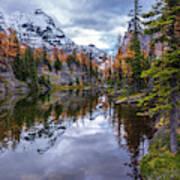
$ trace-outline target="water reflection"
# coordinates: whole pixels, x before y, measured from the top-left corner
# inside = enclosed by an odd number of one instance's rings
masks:
[[[0,104],[0,173],[4,180],[13,178],[14,179],[90,179],[141,179],[138,169],[138,163],[143,154],[147,153],[149,139],[151,139],[154,131],[149,121],[145,119],[136,116],[137,109],[132,106],[114,106],[113,101],[102,93],[94,90],[89,91],[77,90],[79,91],[61,92],[47,96],[35,97],[31,96],[17,100],[13,103],[8,99]],[[11,165],[9,166],[3,165],[8,161]],[[9,170],[13,173],[8,174]],[[16,161],[17,157],[20,161]],[[15,166],[19,167],[14,169]]]
[[[130,162],[126,165],[130,167],[132,167],[132,174],[128,174],[135,179],[141,179],[138,168],[140,158],[147,153],[148,149],[148,144],[149,140],[153,137],[154,131],[155,131],[151,124],[151,121],[144,117],[139,117],[136,115],[139,109],[131,105],[124,105],[122,106],[116,106],[112,123],[117,123],[116,127],[117,135],[118,142],[120,147],[123,147],[123,143],[125,143],[125,147],[130,154]],[[125,142],[122,141],[125,140]],[[121,135],[124,134],[123,136]]]
[[[18,101],[14,106],[8,104],[9,108],[4,111],[4,107],[0,105],[0,150],[2,151],[8,148],[15,150],[17,146],[21,140],[31,141],[35,141],[39,138],[43,138],[49,140],[48,144],[50,144],[48,148],[52,146],[57,138],[57,135],[62,134],[64,130],[74,122],[76,122],[79,117],[83,118],[89,114],[90,119],[92,119],[92,111],[96,106],[98,102],[98,96],[95,92],[92,96],[92,92],[83,91],[79,92],[79,90],[72,93],[72,91],[68,92],[64,92],[50,96],[52,97],[46,96],[36,97],[30,96]],[[38,152],[46,151],[38,148]],[[62,133],[56,133],[60,131]]]

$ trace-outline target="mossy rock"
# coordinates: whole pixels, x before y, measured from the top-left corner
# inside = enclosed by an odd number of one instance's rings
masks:
[[[174,154],[171,153],[170,150],[169,140],[170,138],[168,134],[161,134],[151,143],[150,148],[150,153],[144,156],[140,164],[140,168],[143,178],[149,180],[180,180],[180,150],[178,153]],[[180,136],[178,136],[178,143],[180,146]]]
[[[117,100],[115,104],[119,104],[134,103],[138,103],[138,100],[145,96],[145,93],[139,93],[135,94],[128,96],[130,97],[124,96],[117,97]]]

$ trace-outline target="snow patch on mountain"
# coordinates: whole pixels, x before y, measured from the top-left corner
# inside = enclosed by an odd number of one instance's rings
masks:
[[[104,52],[93,45],[85,46],[81,46],[76,44],[69,38],[68,38],[62,30],[60,24],[40,9],[38,9],[31,13],[27,14],[18,12],[13,13],[11,16],[6,15],[5,17],[2,12],[1,14],[0,12],[0,30],[7,30],[8,27],[10,27],[16,31],[18,39],[19,39],[21,43],[25,42],[29,46],[33,48],[44,48],[44,47],[49,50],[51,50],[55,46],[60,49],[65,49],[65,51],[70,53],[75,49],[76,49],[78,53],[83,52],[88,55],[91,54],[92,58],[96,60],[99,64],[102,60],[102,58],[104,54]]]

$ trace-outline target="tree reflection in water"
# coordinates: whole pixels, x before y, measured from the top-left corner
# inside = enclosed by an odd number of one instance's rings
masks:
[[[34,141],[38,138],[44,138],[49,139],[48,146],[44,150],[38,149],[38,152],[44,152],[54,144],[57,138],[52,135],[57,134],[56,131],[61,131],[60,136],[67,127],[64,126],[71,126],[71,124],[77,121],[81,116],[81,120],[82,118],[88,115],[92,120],[92,115],[93,111],[96,107],[98,102],[98,96],[100,95],[95,92],[83,91],[78,90],[76,91],[63,92],[56,95],[52,95],[49,99],[49,96],[45,96],[37,97],[30,96],[18,101],[14,106],[8,103],[8,107],[4,112],[4,107],[0,105],[0,150],[2,151],[10,147],[15,150],[18,145],[22,139],[28,141]]]
[[[140,158],[146,153],[148,149],[147,142],[152,138],[155,131],[155,130],[152,125],[152,123],[147,117],[143,117],[137,116],[138,108],[133,105],[123,105],[119,106],[115,106],[114,109],[114,114],[112,118],[112,124],[116,124],[115,129],[116,127],[117,135],[117,140],[121,148],[123,147],[127,148],[127,149],[130,154],[131,163],[125,165],[132,167],[133,171],[132,170],[133,174],[128,174],[134,179],[141,179],[141,178],[138,167]],[[125,139],[125,144],[123,144],[123,139]]]
[[[86,119],[93,121],[99,116],[102,115],[104,119],[109,121],[109,125],[112,129],[117,138],[117,143],[119,144],[119,148],[125,149],[129,154],[130,162],[125,165],[132,169],[130,176],[133,179],[141,179],[138,168],[139,160],[147,151],[148,145],[148,140],[152,138],[154,131],[150,122],[146,117],[138,117],[136,114],[138,109],[136,107],[128,105],[115,106],[112,100],[102,93],[95,91],[90,91],[76,90],[78,91],[63,92],[59,92],[50,96],[33,97],[31,96],[24,98],[15,103],[1,102],[0,109],[0,149],[3,153],[8,149],[16,150],[19,144],[24,144],[23,148],[29,148],[36,144],[35,149],[39,154],[43,154],[48,150],[53,147],[56,142],[63,134],[66,130],[74,124],[84,124]]]

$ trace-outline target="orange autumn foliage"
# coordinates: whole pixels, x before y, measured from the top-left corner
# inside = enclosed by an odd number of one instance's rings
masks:
[[[16,35],[15,31],[14,31],[10,28],[9,28],[7,33],[5,32],[0,32],[0,60],[3,64],[4,63],[8,60],[12,60],[12,58],[16,57],[16,56],[20,49],[20,45],[16,37]]]
[[[92,64],[94,70],[97,70],[98,68],[98,66],[95,60]]]
[[[65,50],[63,49],[58,50],[55,46],[52,51],[52,60],[50,60],[54,62],[58,57],[59,61],[61,61],[61,63],[66,62],[67,62],[68,57],[69,59],[70,54],[69,53],[65,53]]]
[[[60,53],[58,49],[57,49],[55,45],[52,51],[52,60],[55,62],[58,57],[59,60],[60,54]]]
[[[118,53],[115,59],[115,61],[114,68],[119,69],[119,67],[122,71],[124,77],[128,77],[130,79],[132,75],[132,68],[130,64],[127,60],[135,58],[134,57],[134,52],[133,52],[129,49],[128,48],[125,54],[122,53],[122,48],[120,47],[118,51]]]
[[[58,54],[58,57],[61,62],[66,62],[67,61],[67,57],[65,53],[65,50],[63,49],[62,48]]]
[[[44,51],[42,48],[37,48],[36,50],[35,48],[33,52],[35,59],[39,60],[43,59]]]

